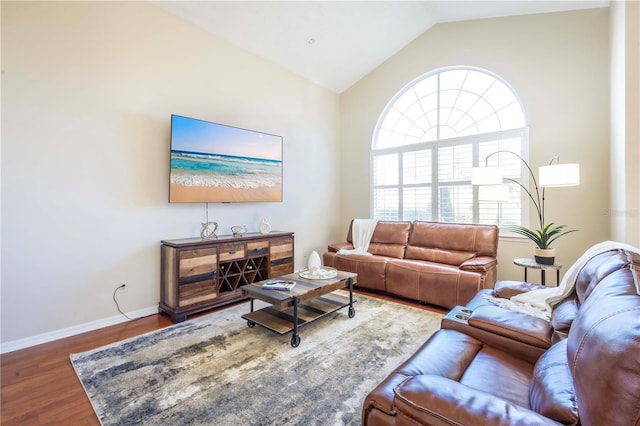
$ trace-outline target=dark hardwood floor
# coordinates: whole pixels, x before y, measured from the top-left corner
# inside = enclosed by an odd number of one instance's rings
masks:
[[[90,350],[104,345],[163,328],[172,324],[169,317],[157,314],[56,341],[0,355],[1,400],[0,411],[0,424],[4,426],[24,425],[100,425],[81,384],[74,371],[69,358],[69,354]],[[430,306],[396,299],[381,295],[365,292],[368,295],[442,313],[446,312]]]

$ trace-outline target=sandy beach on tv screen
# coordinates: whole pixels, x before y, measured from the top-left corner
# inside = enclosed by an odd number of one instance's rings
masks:
[[[245,188],[190,186],[184,186],[176,184],[171,184],[170,193],[170,202],[208,202],[240,202],[265,201],[281,201],[281,185],[275,186],[247,189]]]

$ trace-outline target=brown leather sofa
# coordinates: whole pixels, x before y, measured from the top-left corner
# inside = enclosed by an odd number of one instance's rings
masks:
[[[450,314],[459,316],[457,325],[452,325],[455,319],[443,320],[443,326],[453,326],[439,330],[409,359],[395,370],[365,398],[361,420],[364,426],[381,425],[536,425],[546,424],[589,425],[640,425],[640,260],[640,256],[615,249],[592,258],[578,274],[574,293],[555,308],[552,320],[545,327],[525,315],[492,306],[494,312],[485,310],[479,319],[493,326],[474,324],[474,314],[488,307],[482,299],[474,298],[469,306],[456,308]],[[521,291],[527,284],[511,282],[499,287],[504,294]],[[530,352],[523,342],[543,350]],[[530,337],[520,337],[519,331]],[[516,319],[526,320],[518,325]]]
[[[324,265],[358,274],[358,287],[374,290],[448,308],[466,304],[482,289],[493,288],[496,281],[498,230],[497,226],[427,222],[421,221],[408,222],[379,221],[372,236],[368,252],[373,256],[337,254],[340,249],[354,249],[351,225],[345,242],[329,245],[323,256]]]

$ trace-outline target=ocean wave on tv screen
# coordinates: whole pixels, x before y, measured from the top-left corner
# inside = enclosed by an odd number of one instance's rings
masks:
[[[281,161],[245,157],[227,156],[216,154],[204,154],[179,152],[171,151],[171,174],[170,179],[172,184],[193,187],[218,187],[241,188],[247,189],[276,186],[281,184]]]
[[[280,175],[266,174],[262,173],[244,174],[229,176],[230,175],[212,174],[171,173],[171,183],[184,186],[195,187],[221,187],[249,189],[269,187],[280,185],[281,181]]]

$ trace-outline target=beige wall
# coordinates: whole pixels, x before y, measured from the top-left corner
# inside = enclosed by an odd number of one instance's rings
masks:
[[[158,309],[160,273],[160,240],[198,236],[205,214],[205,204],[168,204],[168,177],[170,114],[175,113],[284,136],[284,203],[213,204],[209,206],[210,219],[218,221],[222,233],[229,233],[231,225],[245,225],[254,233],[263,215],[269,218],[274,230],[294,231],[297,267],[304,262],[303,252],[323,249],[330,241],[327,230],[336,228],[337,215],[326,214],[339,189],[337,166],[339,107],[337,95],[251,55],[161,10],[148,2],[2,2],[2,241],[1,322],[2,350],[44,340],[125,319],[118,314],[111,295],[119,283],[128,282],[128,293],[118,296],[124,312],[149,313]]]
[[[640,167],[640,101],[640,2],[613,1],[611,5],[611,138],[611,213],[612,239],[625,242],[640,247]]]
[[[530,164],[535,170],[558,154],[562,162],[578,162],[581,166],[582,186],[547,190],[547,221],[566,224],[581,231],[556,242],[558,260],[566,265],[572,264],[586,248],[609,237],[609,162],[609,56],[608,9],[593,9],[583,11],[480,20],[436,25],[341,95],[342,186],[341,223],[335,238],[342,238],[350,218],[370,216],[370,173],[369,154],[374,127],[387,102],[406,85],[419,76],[440,67],[466,65],[480,67],[498,74],[508,81],[519,95],[524,105],[530,128]],[[499,279],[522,279],[522,270],[512,265],[512,258],[532,256],[532,244],[525,241],[501,240],[499,248]]]

